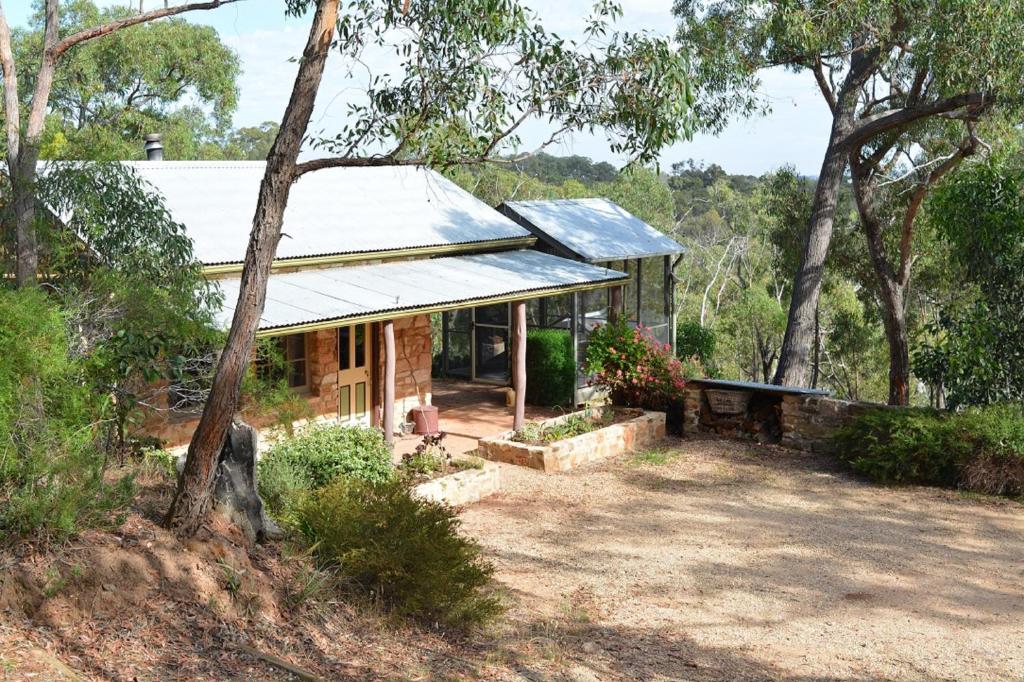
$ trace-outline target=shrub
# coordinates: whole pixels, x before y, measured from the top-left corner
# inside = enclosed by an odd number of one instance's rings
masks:
[[[393,476],[390,451],[380,430],[366,427],[333,425],[317,425],[276,443],[260,460],[258,466],[258,480],[261,497],[272,512],[279,513],[287,508],[297,493],[314,490],[330,483],[337,477],[342,476],[373,482],[384,482]]]
[[[0,291],[0,538],[25,537],[59,540],[89,526],[102,525],[131,499],[133,486],[130,476],[109,483],[104,476],[105,457],[100,447],[99,426],[104,408],[103,395],[90,390],[84,380],[84,364],[69,351],[68,336],[61,312],[39,290]]]
[[[694,359],[702,365],[710,375],[715,374],[714,367],[714,358],[716,347],[716,337],[714,331],[701,325],[698,321],[682,320],[677,324],[676,354],[680,359]]]
[[[446,505],[413,497],[407,485],[394,479],[379,484],[340,477],[313,497],[307,497],[300,503],[297,515],[299,529],[314,546],[321,566],[337,569],[341,577],[396,615],[447,628],[462,629],[486,622],[498,614],[501,607],[497,599],[486,593],[494,569],[481,558],[478,545],[458,533],[459,521],[454,510]]]
[[[526,399],[530,404],[548,406],[565,405],[573,402],[576,376],[576,369],[571,336],[567,330],[553,329],[530,329],[527,333],[526,360],[527,381],[526,386]]]
[[[883,483],[913,483],[963,488],[989,494],[1024,495],[1024,405],[1006,404],[973,409],[962,412],[944,412],[920,409],[903,410],[891,409],[874,410],[861,415],[835,436],[838,454],[858,472]]]
[[[631,328],[625,321],[621,320],[595,328],[591,333],[588,342],[587,362],[589,372],[594,375],[594,383],[609,389],[616,404],[647,409],[666,410],[680,401],[685,382],[684,369],[679,360],[673,357],[670,345],[660,343],[649,336],[643,328]]]

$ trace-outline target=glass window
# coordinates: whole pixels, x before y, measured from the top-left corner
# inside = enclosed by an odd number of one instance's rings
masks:
[[[526,304],[527,327],[539,327],[544,326],[543,313],[544,303],[544,299],[529,299]]]
[[[508,326],[509,322],[509,304],[496,304],[493,305],[477,307],[475,310],[475,320],[476,324],[481,325]]]
[[[339,366],[340,370],[347,370],[351,368],[351,327],[345,326],[339,328],[338,333],[339,361]]]
[[[664,257],[656,257],[643,260],[641,267],[641,307],[640,322],[646,327],[655,328],[668,323],[665,278],[665,270]]]
[[[625,261],[625,271],[630,275],[630,279],[624,287],[623,295],[624,319],[631,323],[636,324],[638,320],[637,309],[637,283],[639,267],[639,261],[636,259]]]
[[[354,357],[353,362],[353,366],[358,369],[366,366],[366,324],[360,324],[355,327]]]
[[[544,326],[555,328],[569,329],[572,312],[572,294],[562,294],[555,296],[549,297],[545,299],[545,315]]]
[[[286,381],[288,386],[292,388],[299,388],[307,386],[308,382],[307,372],[306,339],[306,334],[294,334],[270,339],[271,346],[257,351],[257,373],[262,379],[270,381]],[[275,356],[270,358],[271,353]]]

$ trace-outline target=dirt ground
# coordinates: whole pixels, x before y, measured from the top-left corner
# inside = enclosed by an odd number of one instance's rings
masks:
[[[581,682],[600,680],[811,680],[939,679],[1024,680],[1024,504],[922,488],[887,489],[858,482],[817,459],[778,450],[710,440],[676,442],[669,448],[555,475],[505,465],[506,492],[463,510],[464,530],[482,542],[511,610],[498,624],[468,637],[453,637],[393,621],[331,589],[303,551],[286,543],[248,548],[225,527],[183,544],[157,525],[173,488],[168,480],[147,483],[126,519],[114,530],[91,530],[59,548],[0,553],[0,680],[283,680],[289,665],[316,680],[475,680]]]
[[[1024,505],[1006,500],[969,498],[953,492],[922,488],[885,488],[859,482],[813,457],[717,440],[682,441],[650,457],[627,457],[566,474],[549,475],[506,466],[508,491],[464,511],[465,529],[482,542],[498,567],[497,576],[515,597],[510,620],[518,624],[524,656],[516,669],[525,679],[641,680],[714,679],[933,679],[1024,680]]]

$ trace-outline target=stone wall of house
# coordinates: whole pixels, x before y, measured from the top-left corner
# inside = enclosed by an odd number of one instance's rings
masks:
[[[728,415],[715,414],[710,408],[702,385],[691,384],[685,389],[683,415],[684,433],[711,433],[728,438],[776,444],[803,451],[826,452],[830,450],[832,437],[836,431],[867,410],[880,408],[878,404],[846,401],[824,396],[810,395],[755,393],[746,411],[742,414]],[[716,385],[715,390],[728,390]]]
[[[409,415],[411,410],[421,404],[431,404],[432,392],[431,372],[432,358],[431,326],[429,315],[416,315],[395,320],[396,371],[395,410],[396,422],[410,419]],[[380,379],[377,383],[378,405],[383,403],[383,390],[384,358],[383,339],[381,334],[378,356],[379,365],[377,375]]]

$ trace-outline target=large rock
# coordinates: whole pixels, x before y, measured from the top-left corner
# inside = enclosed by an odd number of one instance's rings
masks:
[[[257,434],[256,429],[236,418],[229,429],[228,437],[219,457],[214,496],[216,509],[242,530],[250,542],[262,542],[266,540],[280,539],[285,534],[267,514],[258,493],[256,472]]]

